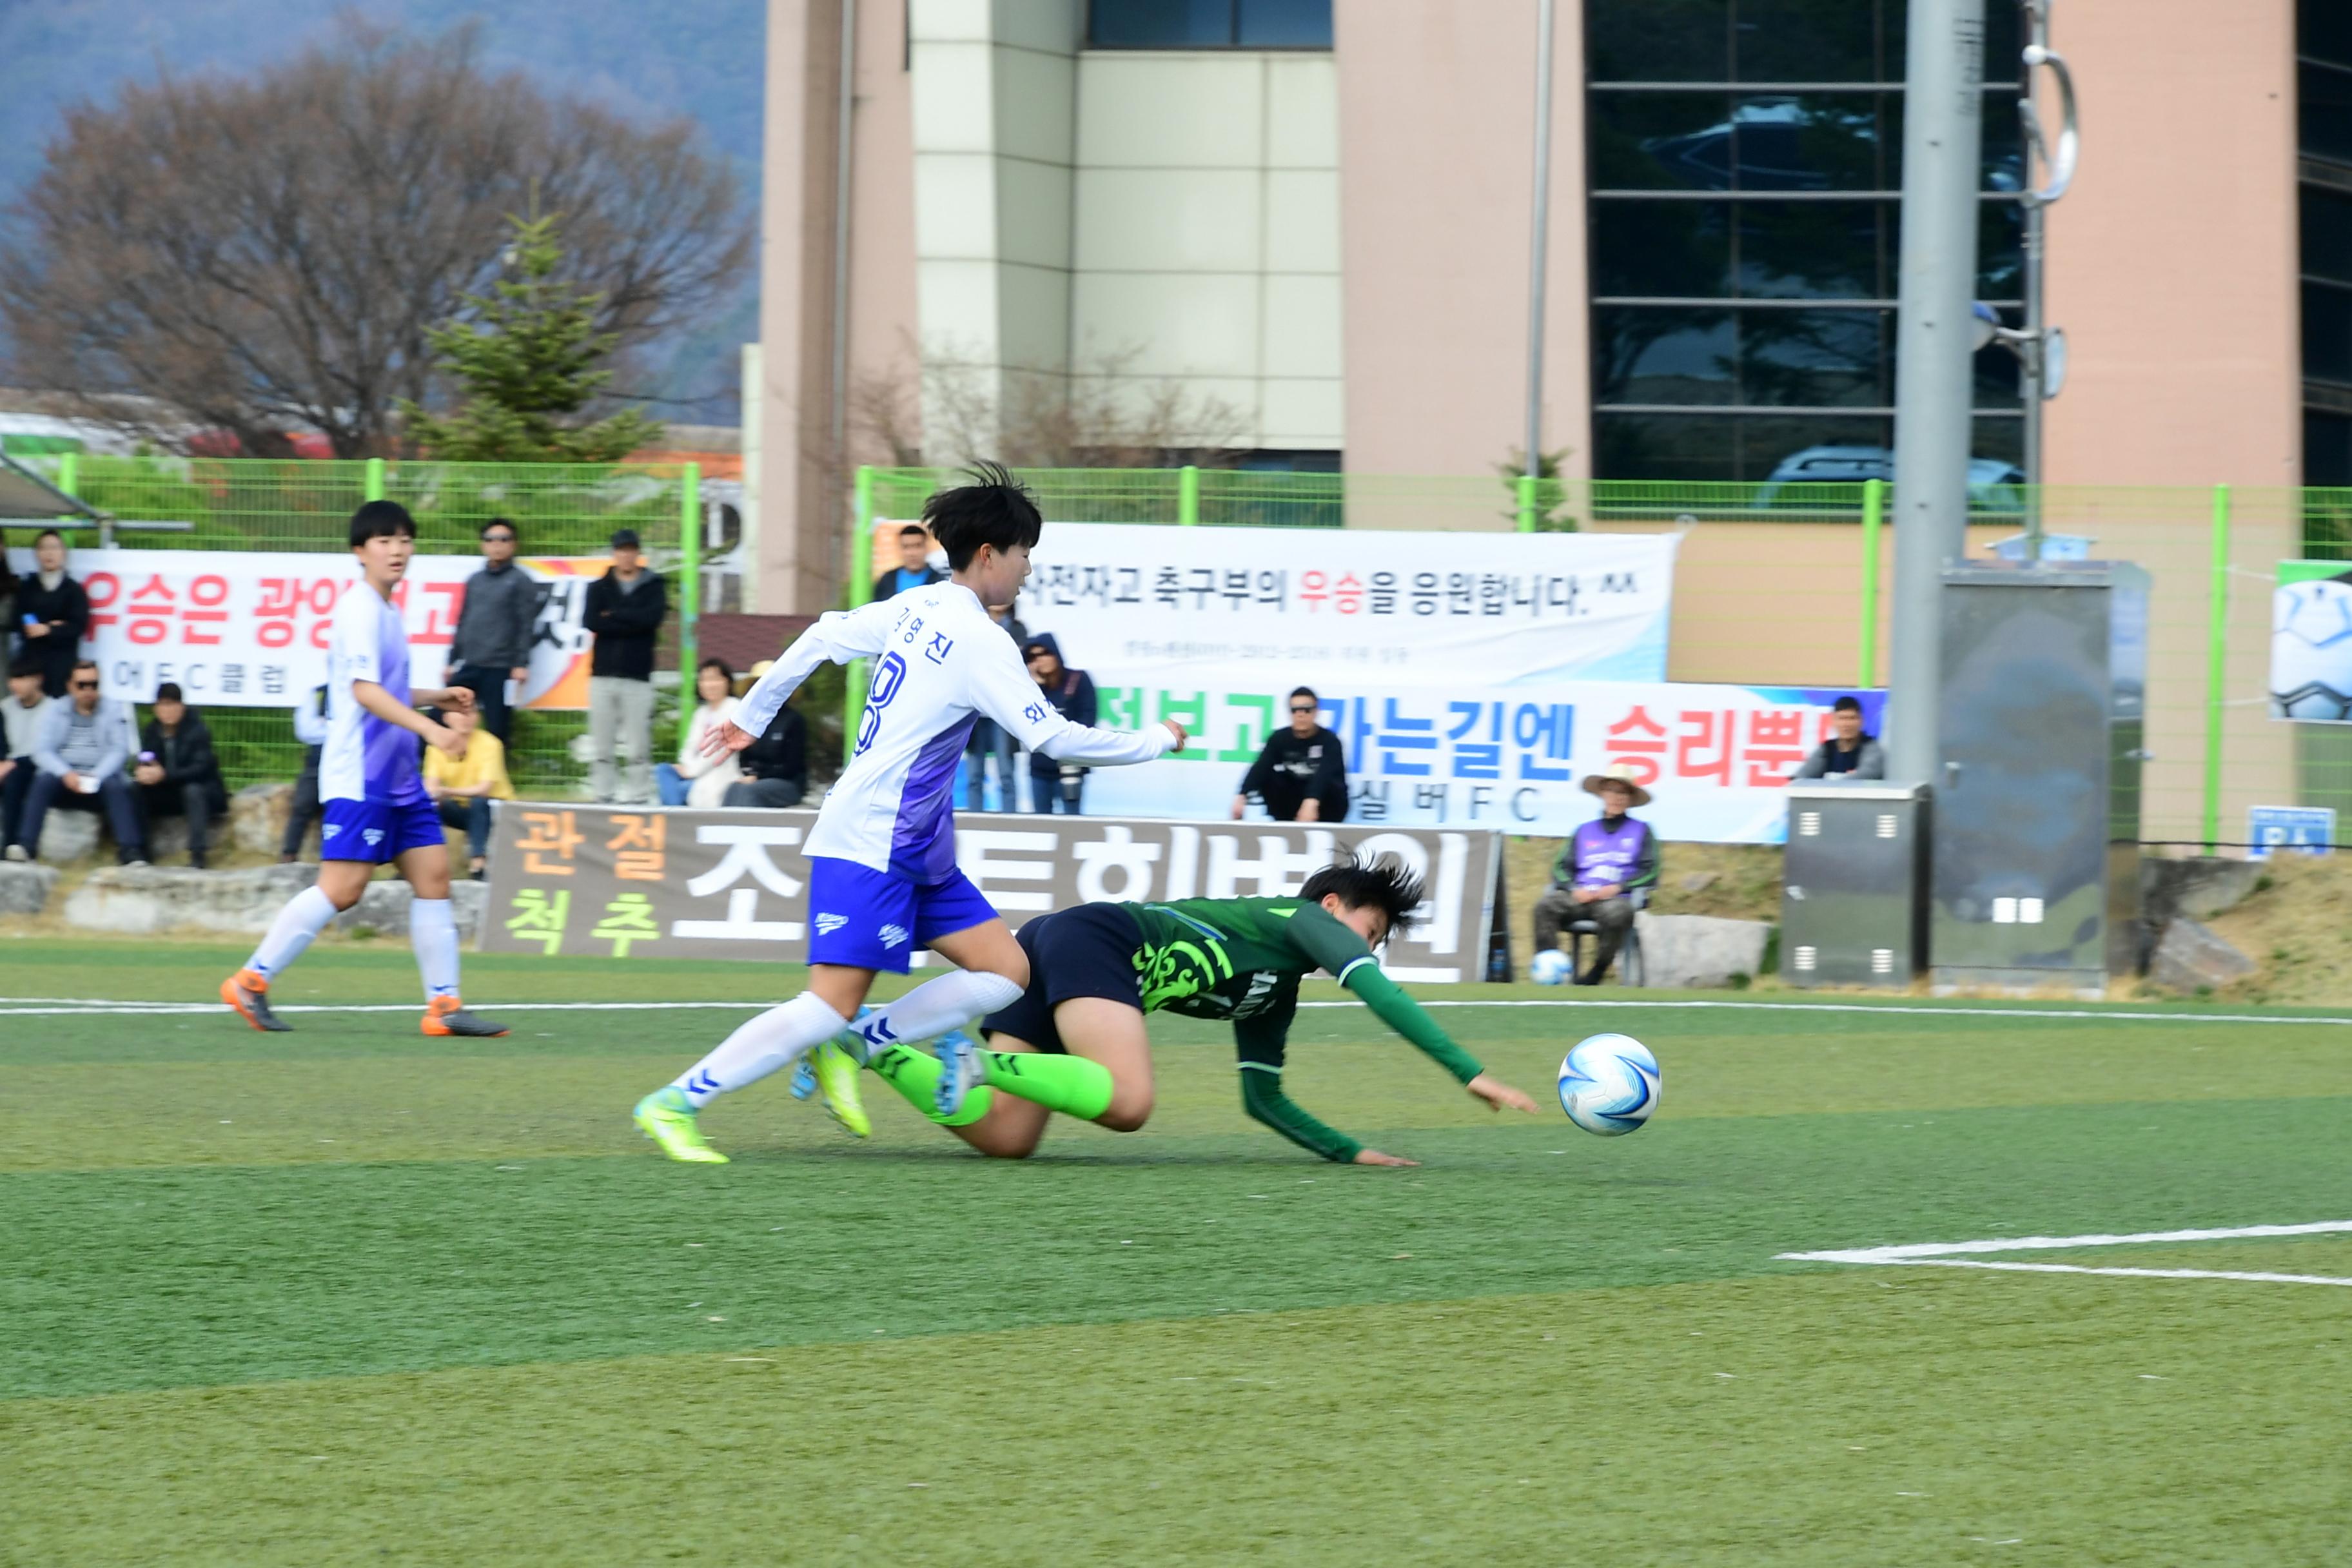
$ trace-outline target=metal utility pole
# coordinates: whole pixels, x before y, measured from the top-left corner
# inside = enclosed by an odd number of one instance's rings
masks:
[[[1893,779],[1940,785],[1937,775],[1941,658],[1939,606],[1942,566],[1964,554],[1972,404],[1973,301],[1979,196],[1985,0],[1909,0],[1897,358],[1895,501],[1896,551],[1888,735]]]
[[[2020,106],[2026,155],[2027,189],[2022,193],[2026,318],[2023,336],[2024,468],[2032,495],[2026,521],[2028,559],[2040,561],[2043,529],[2041,487],[2044,484],[2043,405],[2063,388],[2066,365],[2064,333],[2047,323],[2044,303],[2047,207],[2065,195],[2074,176],[2079,148],[2076,102],[2071,73],[2063,58],[2049,46],[2050,0],[2027,0],[2029,42],[2021,58],[2029,72],[2040,67],[2050,69],[2058,93],[2059,126],[2055,138],[2046,138],[2030,87]],[[2036,184],[2032,179],[2037,166],[2046,174],[2046,183]]]
[[[1549,184],[1551,134],[1552,74],[1555,0],[1538,0],[1539,11],[1536,87],[1528,328],[1528,363],[1525,418],[1524,473],[1530,480],[1540,477],[1541,420],[1546,294],[1546,265],[1549,217]]]

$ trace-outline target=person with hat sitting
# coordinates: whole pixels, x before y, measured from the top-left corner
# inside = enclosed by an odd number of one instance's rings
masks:
[[[651,754],[655,647],[667,609],[663,579],[644,564],[638,534],[625,528],[611,535],[611,568],[590,584],[584,595],[583,627],[593,637],[590,687],[591,783],[593,798],[600,803],[652,804],[656,799]],[[627,756],[625,786],[615,770],[616,752]]]
[[[1596,952],[1589,969],[1574,980],[1580,985],[1599,985],[1633,926],[1636,907],[1633,891],[1655,885],[1659,872],[1656,837],[1646,824],[1628,815],[1633,808],[1647,805],[1652,797],[1634,779],[1633,767],[1619,763],[1582,780],[1582,789],[1601,800],[1601,816],[1581,826],[1565,845],[1553,868],[1553,885],[1538,899],[1532,913],[1536,951],[1557,948],[1563,927],[1573,921],[1591,920],[1596,931]]]

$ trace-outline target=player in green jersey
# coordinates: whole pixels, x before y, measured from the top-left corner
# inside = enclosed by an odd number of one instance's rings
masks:
[[[1118,1131],[1139,1130],[1153,1108],[1153,1080],[1144,1015],[1159,1010],[1233,1023],[1244,1109],[1249,1116],[1328,1161],[1404,1166],[1416,1162],[1376,1151],[1316,1120],[1286,1096],[1280,1077],[1301,978],[1323,969],[1491,1108],[1535,1111],[1530,1097],[1491,1076],[1381,970],[1372,950],[1408,926],[1423,896],[1421,881],[1392,857],[1364,864],[1348,858],[1308,878],[1298,896],[1087,905],[1033,919],[1017,935],[1029,958],[1030,984],[1020,999],[983,1022],[992,1049],[974,1051],[974,1084],[960,1108],[942,1114],[940,1058],[902,1042],[871,1056],[866,1064],[919,1109],[988,1155],[1025,1158],[1042,1139],[1050,1110],[1023,1080],[1022,1055],[1045,1051],[1087,1059],[1103,1069],[1090,1097],[1071,1104],[1066,1082],[1056,1086],[1054,1106]]]

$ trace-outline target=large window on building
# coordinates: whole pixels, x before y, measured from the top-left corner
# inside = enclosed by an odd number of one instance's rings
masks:
[[[2298,109],[2300,248],[2305,483],[2316,486],[2352,487],[2352,10],[2340,0],[2298,0]]]
[[[1855,477],[1891,465],[1901,177],[1905,0],[1587,0],[1587,89],[1595,475],[1605,478],[1731,480]],[[1992,0],[1988,25],[1983,161],[1977,296],[2018,320],[2022,307],[2019,18],[2011,5]],[[1996,348],[1978,356],[1975,454],[1989,464],[2015,464],[2021,457],[2022,416],[2014,358]]]
[[[1333,37],[1332,0],[1089,0],[1088,37],[1091,47],[1151,49],[1331,49]]]

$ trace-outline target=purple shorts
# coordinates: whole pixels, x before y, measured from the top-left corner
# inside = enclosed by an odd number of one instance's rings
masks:
[[[809,861],[808,902],[809,963],[905,973],[915,948],[998,918],[997,911],[959,868],[938,883],[921,884],[838,858],[812,857]]]
[[[429,799],[399,804],[338,799],[322,802],[321,859],[382,864],[391,862],[408,850],[425,846],[443,847],[446,841],[437,810]]]

